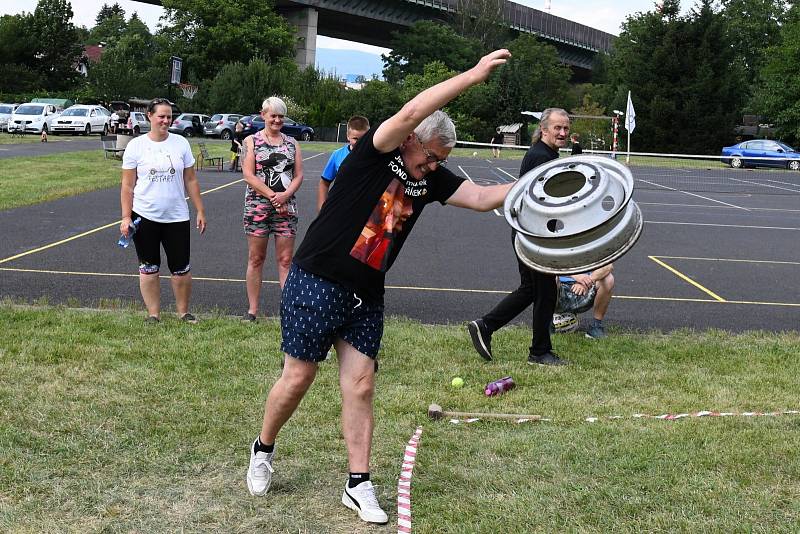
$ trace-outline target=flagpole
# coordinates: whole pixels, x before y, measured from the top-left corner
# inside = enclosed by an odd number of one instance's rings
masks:
[[[630,136],[631,134],[629,130],[628,129],[627,136],[627,149],[626,164],[629,163],[630,159]]]

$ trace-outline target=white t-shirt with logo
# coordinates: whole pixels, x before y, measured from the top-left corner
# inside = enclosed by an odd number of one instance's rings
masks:
[[[133,211],[147,219],[157,222],[182,222],[190,219],[183,176],[184,169],[195,164],[190,145],[186,139],[179,135],[169,134],[166,140],[157,142],[145,135],[137,137],[129,142],[124,152],[122,169],[136,169],[137,177],[133,197]]]

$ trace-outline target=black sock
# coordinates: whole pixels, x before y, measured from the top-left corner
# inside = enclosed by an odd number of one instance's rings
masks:
[[[349,475],[348,488],[354,488],[359,484],[366,481],[370,481],[370,476],[369,472],[365,473],[352,473],[352,471]]]
[[[253,448],[254,453],[260,452],[267,453],[272,453],[274,450],[274,443],[267,445],[262,444],[259,436],[254,443]]]

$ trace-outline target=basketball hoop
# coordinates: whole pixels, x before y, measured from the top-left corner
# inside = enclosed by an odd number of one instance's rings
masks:
[[[196,94],[199,88],[197,86],[189,84],[184,84],[182,83],[178,85],[184,97],[191,100]]]

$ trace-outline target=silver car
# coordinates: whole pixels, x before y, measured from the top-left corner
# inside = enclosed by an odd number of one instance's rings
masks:
[[[235,125],[238,120],[242,118],[242,114],[214,114],[208,121],[204,123],[204,135],[210,137],[219,137],[224,140],[229,140],[233,137],[235,130]]]
[[[144,112],[137,112],[130,112],[126,127],[131,130],[134,135],[138,135],[141,133],[146,133],[150,131],[151,125]]]
[[[18,104],[8,104],[0,103],[0,131],[6,130],[8,122],[11,116],[14,111],[18,106]]]

